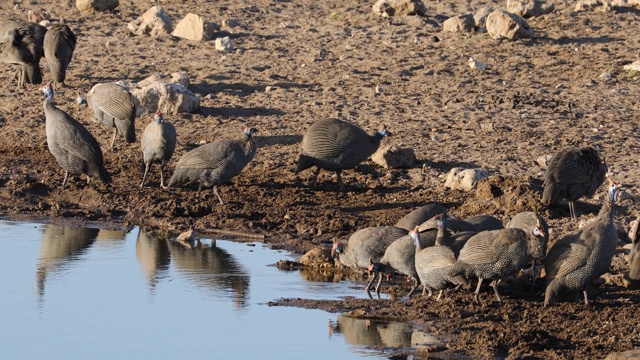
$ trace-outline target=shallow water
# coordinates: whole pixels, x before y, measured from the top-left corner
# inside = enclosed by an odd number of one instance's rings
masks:
[[[385,358],[384,354],[370,348],[411,346],[413,336],[420,336],[413,343],[430,343],[427,334],[415,335],[403,324],[368,323],[316,310],[266,306],[268,301],[283,297],[296,297],[312,299],[334,299],[346,296],[364,297],[364,292],[350,289],[348,283],[313,282],[304,280],[299,272],[283,272],[270,265],[281,259],[292,259],[285,253],[271,250],[261,244],[249,244],[218,240],[213,247],[207,240],[199,247],[192,249],[176,242],[160,239],[138,228],[129,232],[86,228],[72,228],[55,225],[0,222],[0,297],[2,301],[0,308],[0,359],[68,358],[72,359],[157,358],[195,359],[226,358],[289,358],[293,356],[315,359]],[[382,337],[399,341],[383,342]]]

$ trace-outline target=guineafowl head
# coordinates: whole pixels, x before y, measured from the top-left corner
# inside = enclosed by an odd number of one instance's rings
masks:
[[[391,131],[390,133],[384,124],[379,130],[377,130],[374,136],[377,139],[382,139],[383,137],[392,136]]]
[[[414,229],[409,232],[409,234],[411,237],[413,241],[414,245],[418,246],[420,243],[420,237],[418,229],[418,227],[417,225]]]
[[[546,235],[545,232],[544,228],[538,218],[536,225],[532,230],[532,234],[537,237],[543,237]]]
[[[621,183],[612,179],[611,177],[608,177],[609,183],[609,188],[608,192],[609,200],[610,204],[614,204],[617,200],[619,194],[619,190],[621,186]]]
[[[76,99],[76,101],[77,105],[88,105],[86,97],[82,95],[78,95]]]
[[[344,252],[344,245],[342,242],[338,241],[339,242],[334,242],[332,247],[331,254],[332,258],[336,258],[336,254],[343,254]]]
[[[164,118],[160,112],[156,112],[153,117],[153,119],[156,123],[161,124],[164,122]]]
[[[438,229],[446,229],[448,222],[446,215],[446,213],[441,213],[443,214],[438,214],[436,217],[437,220],[436,221]]]
[[[382,263],[378,262],[373,262],[373,260],[374,259],[370,258],[370,263],[367,270],[369,275],[371,275],[375,273],[382,272],[384,271],[385,267]]]
[[[50,100],[52,100],[54,95],[54,91],[52,86],[50,82],[49,82],[40,88],[43,93],[44,93],[45,99]]]
[[[244,133],[246,136],[250,138],[253,134],[257,132],[256,128],[248,127],[246,129],[245,127]]]

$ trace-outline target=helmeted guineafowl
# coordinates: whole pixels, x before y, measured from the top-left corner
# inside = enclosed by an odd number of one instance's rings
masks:
[[[390,226],[382,226],[378,227],[370,227],[358,230],[350,236],[347,242],[338,241],[334,242],[332,249],[332,257],[338,256],[339,262],[344,266],[356,269],[361,268],[367,268],[371,260],[378,262],[383,255],[387,247],[395,240],[408,234],[407,230],[401,228]]]
[[[99,144],[85,127],[67,113],[57,108],[52,101],[54,93],[52,85],[49,83],[41,88],[45,95],[44,106],[46,121],[46,130],[48,149],[65,172],[65,176],[62,185],[66,185],[69,174],[75,175],[86,174],[88,183],[91,178],[96,178],[105,183],[109,183],[109,175],[103,165],[103,157]]]
[[[136,141],[135,132],[135,127],[136,107],[133,96],[126,88],[114,83],[103,83],[95,85],[87,94],[86,97],[78,97],[78,104],[87,104],[89,108],[93,113],[94,118],[110,129],[113,129],[113,136],[110,147],[112,150],[114,145],[117,133],[121,133],[127,143],[133,143]]]
[[[638,239],[638,228],[640,224],[640,216],[630,224],[629,236],[628,236],[632,243],[632,247],[627,257],[627,261],[629,269],[626,276],[632,280],[640,280],[640,239]]]
[[[487,231],[496,230],[504,228],[504,226],[500,220],[493,216],[484,214],[476,215],[468,217],[464,220],[469,223],[475,226],[478,231]]]
[[[161,113],[156,112],[152,121],[148,124],[143,133],[141,139],[141,143],[143,156],[143,160],[145,167],[143,178],[140,187],[144,186],[145,180],[152,163],[156,162],[160,162],[160,171],[161,187],[165,187],[164,183],[163,170],[165,165],[171,158],[174,152],[176,143],[176,130],[172,123],[164,119]]]
[[[435,245],[422,249],[418,236],[413,235],[413,240],[416,247],[415,260],[415,266],[419,279],[423,286],[423,296],[426,291],[431,298],[433,290],[441,290],[436,300],[439,301],[446,286],[450,284],[461,285],[466,285],[467,281],[461,274],[453,278],[449,277],[449,272],[456,261],[453,251],[446,245],[448,236],[449,235],[446,228],[447,219],[444,215],[437,220],[438,226],[438,231]]]
[[[597,217],[582,228],[566,235],[555,242],[549,251],[545,263],[545,268],[547,283],[545,294],[544,306],[548,305],[553,297],[560,289],[565,288],[583,291],[585,304],[590,305],[586,289],[589,284],[609,270],[618,242],[618,238],[614,223],[614,209],[620,186],[618,182],[611,180],[608,192],[608,199],[604,203]]]
[[[55,85],[65,86],[66,70],[72,58],[76,43],[76,37],[72,30],[62,20],[58,23],[53,23],[44,36],[44,54]]]
[[[601,160],[597,150],[591,147],[585,147],[581,148],[573,147],[563,149],[554,155],[549,161],[545,176],[544,189],[542,199],[543,204],[548,205],[553,205],[560,199],[568,199],[570,211],[572,219],[577,220],[575,209],[575,202],[582,197],[587,196],[593,196],[594,192],[603,184],[607,171],[607,166]]]
[[[549,230],[547,222],[542,216],[535,212],[520,212],[513,216],[507,224],[506,228],[518,228],[530,232],[537,226],[541,226],[544,234],[544,236],[537,238],[540,242],[542,257],[538,259],[533,259],[531,268],[532,284],[532,288],[535,284],[535,280],[538,275],[536,269],[536,260],[539,260],[538,264],[542,264],[544,260],[544,256],[546,255],[549,238]]]
[[[16,69],[16,73],[18,80],[18,87],[23,87],[25,83],[38,84],[42,82],[42,75],[39,64],[41,58],[44,54],[43,47],[44,38],[47,31],[45,27],[39,25],[34,23],[19,21],[0,21],[0,62],[12,64]]]
[[[220,204],[224,204],[217,187],[222,185],[240,173],[256,154],[256,145],[251,136],[257,131],[253,128],[247,127],[239,139],[232,139],[218,140],[198,147],[181,156],[177,164],[173,175],[168,185],[170,187],[185,184],[189,182],[199,182],[197,196],[199,197],[202,186],[212,186],[215,193],[219,200]]]
[[[404,216],[397,222],[396,226],[405,229],[409,231],[417,226],[439,214],[446,212],[446,209],[443,205],[436,203],[432,204],[427,204],[417,208],[412,211]]]
[[[336,119],[322,119],[313,123],[303,136],[300,153],[297,160],[296,174],[313,166],[317,167],[311,182],[315,182],[320,169],[335,171],[340,188],[344,187],[341,177],[341,171],[353,168],[371,156],[378,148],[383,137],[391,135],[389,131],[384,127],[370,136],[358,126]]]
[[[492,286],[498,301],[502,301],[497,288],[498,281],[504,277],[514,274],[525,266],[533,258],[541,257],[540,241],[536,238],[544,236],[542,226],[537,226],[530,233],[521,229],[511,228],[481,232],[472,237],[466,242],[449,274],[452,278],[461,274],[467,277],[474,275],[479,279],[474,298],[477,302],[481,285],[484,279],[493,279]]]

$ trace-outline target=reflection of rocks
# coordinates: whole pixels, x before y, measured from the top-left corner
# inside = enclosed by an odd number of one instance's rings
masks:
[[[339,273],[333,271],[333,269],[315,269],[305,268],[299,271],[303,279],[307,281],[318,282],[334,282],[336,283],[341,281],[341,277]]]
[[[144,228],[140,228],[137,239],[136,246],[136,255],[148,283],[150,289],[153,290],[161,274],[165,272],[169,268],[170,260],[170,254],[166,239],[157,237],[155,233]]]
[[[79,258],[82,253],[94,243],[99,232],[99,229],[77,228],[65,227],[53,224],[45,225],[39,260],[37,270],[37,286],[40,297],[44,295],[44,290],[47,276],[56,271],[64,268],[70,262]]]
[[[235,303],[239,307],[244,307],[246,304],[250,280],[248,273],[244,270],[234,257],[225,250],[214,246],[208,246],[198,242],[197,246],[193,249],[187,248],[178,242],[168,241],[172,261],[178,271],[186,275],[186,279],[214,292],[218,294],[221,290],[231,295]]]
[[[361,345],[366,347],[377,348],[391,347],[402,348],[418,348],[439,343],[437,339],[430,335],[422,332],[412,330],[410,326],[405,323],[360,319],[340,315],[336,323],[331,325],[330,331],[343,334],[347,343],[355,345]]]

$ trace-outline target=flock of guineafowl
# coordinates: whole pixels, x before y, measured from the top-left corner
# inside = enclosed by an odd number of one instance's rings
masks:
[[[501,301],[497,286],[501,279],[515,274],[530,264],[535,274],[535,261],[544,261],[547,285],[544,302],[545,307],[561,289],[583,290],[584,300],[588,305],[587,286],[609,269],[618,242],[612,214],[621,184],[609,178],[608,196],[596,218],[580,229],[562,236],[547,252],[549,234],[545,219],[533,212],[517,213],[505,228],[499,220],[485,214],[462,220],[449,217],[442,205],[432,204],[424,206],[407,215],[394,227],[365,228],[353,234],[347,242],[335,242],[332,252],[344,266],[369,269],[370,280],[366,287],[368,293],[377,277],[376,294],[385,274],[402,273],[414,281],[409,297],[421,283],[425,292],[441,291],[449,285],[465,285],[470,277],[479,278],[475,293],[476,300],[483,280],[490,280],[497,299]],[[39,61],[44,55],[56,87],[64,86],[66,71],[75,50],[76,37],[64,22],[55,23],[48,29],[37,24],[18,21],[2,21],[0,25],[0,61],[11,64],[15,67],[19,87],[26,83],[37,84],[42,82]],[[371,135],[355,125],[335,119],[321,119],[312,124],[303,137],[296,172],[315,166],[314,182],[320,169],[336,171],[338,184],[343,187],[340,171],[353,168],[373,154],[378,149],[381,139],[391,133],[384,127]],[[98,142],[84,126],[53,103],[54,87],[48,83],[41,88],[45,96],[44,107],[48,148],[65,173],[62,185],[66,184],[69,175],[87,175],[87,181],[93,178],[109,184],[110,176],[104,166],[102,152]],[[224,204],[217,188],[240,173],[256,154],[256,146],[252,138],[256,130],[248,126],[238,139],[216,141],[198,147],[184,154],[177,162],[174,173],[166,186],[171,187],[193,182],[199,184],[198,196],[203,186],[212,187],[220,203]],[[574,202],[584,196],[591,196],[605,181],[607,168],[594,148],[564,148],[549,161],[542,201],[550,206],[562,199],[568,200],[572,218],[576,218]],[[112,148],[119,132],[129,144],[135,142],[135,125],[136,105],[129,90],[115,84],[97,84],[77,103],[88,105],[97,120],[113,130]],[[160,163],[161,186],[165,187],[163,168],[173,155],[176,144],[176,129],[157,112],[141,136],[142,156],[145,167],[141,188],[145,182],[151,164]]]

